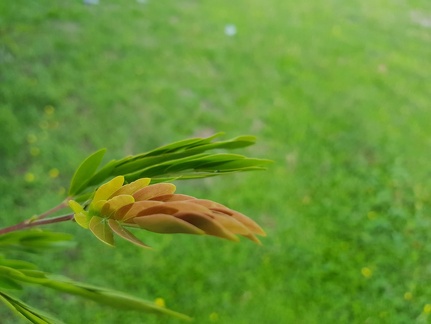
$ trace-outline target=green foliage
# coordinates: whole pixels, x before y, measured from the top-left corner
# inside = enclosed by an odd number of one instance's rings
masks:
[[[81,164],[76,171],[71,181],[69,192],[69,196],[74,196],[85,189],[92,176],[93,176],[100,164],[107,149],[101,149],[86,158]],[[80,188],[84,187],[84,189]]]
[[[167,306],[193,316],[196,323],[409,323],[430,321],[431,277],[429,273],[431,216],[431,157],[429,127],[431,70],[429,0],[394,1],[332,0],[289,1],[281,0],[160,1],[100,0],[97,6],[85,6],[81,0],[0,1],[1,74],[0,99],[0,201],[2,226],[45,210],[63,199],[71,177],[82,158],[101,147],[108,147],[107,161],[191,136],[203,137],[220,129],[233,136],[245,133],[256,135],[260,142],[247,153],[277,161],[268,171],[176,183],[178,192],[215,199],[258,220],[269,234],[261,248],[251,244],[236,244],[206,237],[160,235],[138,231],[136,236],[155,248],[149,252],[118,240],[116,249],[104,248],[90,233],[70,224],[58,224],[55,229],[72,233],[77,237],[78,249],[47,253],[41,258],[29,255],[42,269],[103,286],[111,286],[147,298],[163,297]],[[43,294],[28,287],[20,297],[28,303],[56,314],[69,323],[178,323],[173,319],[112,310],[107,317],[104,307],[44,290]],[[237,34],[229,37],[223,33],[227,24],[236,25]],[[61,171],[57,178],[47,176],[52,167]],[[6,315],[1,321],[10,324],[17,322]]]
[[[72,235],[64,233],[46,232],[39,231],[33,230],[35,231],[17,232],[13,232],[0,235],[0,253],[14,250],[34,253],[38,253],[41,249],[60,248],[70,247],[74,244],[71,241],[73,237]]]
[[[255,144],[255,136],[240,136],[231,140],[211,142],[223,133],[219,133],[210,137],[189,139],[169,144],[142,154],[131,156],[118,160],[112,160],[102,167],[96,172],[106,150],[100,150],[91,155],[80,165],[72,179],[69,191],[69,195],[79,201],[89,197],[88,191],[113,177],[121,175],[125,177],[128,183],[141,178],[151,178],[153,183],[165,181],[202,178],[227,173],[242,171],[263,170],[270,162],[269,160],[250,158],[238,154],[216,153],[204,153],[204,152],[217,149],[237,149]]]
[[[143,311],[169,315],[177,317],[181,319],[189,320],[190,318],[186,316],[156,305],[156,304],[128,296],[128,295],[107,289],[103,289],[93,286],[73,281],[69,279],[58,276],[54,276],[38,270],[36,265],[25,261],[7,259],[0,255],[0,299],[16,312],[34,323],[58,323],[58,321],[38,310],[27,305],[5,291],[11,290],[22,289],[22,284],[31,284],[38,285],[84,298],[89,299],[108,306],[125,309]],[[15,241],[24,242],[35,241],[34,231],[27,231],[23,232],[14,232],[6,234],[11,242]],[[39,242],[44,241],[44,244],[38,247],[45,247],[53,242],[55,243],[59,241],[61,235],[57,235],[56,240],[52,240],[56,233],[37,231],[37,238]],[[3,240],[3,246],[7,245]],[[46,240],[42,240],[45,235]]]
[[[97,171],[106,151],[104,148],[88,156],[79,166],[72,177],[67,200],[75,213],[74,218],[79,225],[90,230],[95,236],[108,245],[114,246],[114,233],[132,243],[142,247],[148,247],[124,227],[139,227],[161,233],[182,233],[205,234],[236,240],[235,232],[258,242],[253,233],[264,235],[263,229],[245,216],[213,202],[203,201],[184,195],[174,195],[175,188],[173,184],[156,184],[148,186],[152,179],[146,178],[136,179],[137,175],[150,173],[160,181],[167,178],[193,178],[194,172],[201,178],[231,172],[255,170],[262,170],[270,161],[250,158],[240,155],[222,153],[218,154],[202,154],[206,150],[218,148],[232,149],[239,148],[253,144],[255,139],[249,136],[242,136],[228,141],[211,143],[213,137],[191,139],[170,144],[143,154],[112,161]],[[95,301],[100,304],[125,309],[168,315],[184,320],[191,320],[188,316],[172,311],[162,306],[107,289],[103,289],[56,276],[40,271],[36,265],[26,261],[8,259],[0,254],[0,300],[16,313],[34,323],[58,323],[59,321],[28,305],[7,293],[8,290],[21,290],[24,284],[31,284],[45,287]],[[50,211],[0,231],[0,250],[4,250],[6,254],[14,250],[37,253],[41,249],[52,247],[65,247],[64,242],[71,239],[70,234],[36,231],[15,232],[20,229],[51,223],[50,219],[42,220],[53,212],[66,206],[62,203]],[[84,197],[93,197],[90,204],[81,205],[69,198],[80,200]],[[71,220],[67,215],[51,219],[53,223],[58,220]],[[124,178],[134,181],[123,186]],[[113,177],[117,176],[104,184],[99,184]],[[182,175],[182,171],[187,171],[187,176]]]

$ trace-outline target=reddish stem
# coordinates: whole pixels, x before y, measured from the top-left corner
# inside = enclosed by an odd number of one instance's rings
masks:
[[[17,224],[1,229],[0,230],[0,235],[20,230],[37,226],[45,225],[72,220],[74,216],[74,214],[67,214],[69,215],[64,215],[48,219],[40,219],[36,218],[35,220],[27,220]]]
[[[68,201],[72,198],[68,197],[65,200],[58,205],[39,215],[35,218],[32,220],[37,220],[46,218],[47,216],[52,214],[68,206]]]

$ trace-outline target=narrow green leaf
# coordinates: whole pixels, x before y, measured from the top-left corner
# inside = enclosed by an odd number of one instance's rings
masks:
[[[82,191],[86,188],[86,184],[88,183],[90,179],[96,171],[100,164],[107,149],[101,149],[92,154],[85,159],[77,169],[74,175],[73,175],[69,190],[69,195],[74,196]]]
[[[176,152],[187,149],[191,147],[193,147],[203,143],[207,143],[207,139],[199,138],[190,138],[192,139],[188,139],[172,143],[158,148],[148,152],[141,155],[138,155],[137,158],[153,156],[155,156],[163,154]]]
[[[82,189],[82,192],[83,191],[89,188],[88,187],[94,187],[99,185],[104,182],[110,178],[112,178],[112,175],[122,175],[120,174],[116,174],[114,171],[115,167],[117,167],[122,161],[126,161],[130,158],[125,158],[121,160],[112,160],[106,164],[98,171],[91,178],[87,184],[87,187],[86,189]],[[75,200],[79,201],[76,196]]]
[[[22,289],[22,285],[21,285],[14,280],[8,277],[9,276],[0,275],[0,288],[16,290],[20,290]]]
[[[176,312],[147,301],[132,297],[122,293],[107,289],[97,287],[82,283],[72,281],[66,278],[60,276],[52,275],[36,270],[28,270],[20,271],[10,268],[0,266],[0,276],[4,276],[16,281],[41,285],[46,287],[92,300],[98,303],[113,307],[129,310],[133,310],[151,312],[158,314],[163,314],[173,316],[185,320],[191,320],[188,316]],[[37,322],[37,316],[40,316],[41,312],[36,311],[23,303],[8,296],[0,291],[0,297],[3,297],[15,311],[29,319],[33,320],[33,323],[45,323],[43,322]],[[56,323],[56,321],[51,321],[51,323]]]
[[[11,232],[0,236],[0,249],[5,249],[8,251],[12,249],[23,250],[29,252],[36,252],[42,249],[71,246],[71,245],[75,244],[70,240],[74,239],[72,235],[64,233],[58,233],[39,230],[28,230],[26,231]]]
[[[2,256],[0,256],[0,265],[10,267],[17,269],[34,269],[38,268],[32,263],[26,261],[20,260],[11,259],[7,259]]]
[[[126,294],[111,290],[105,289],[82,283],[72,281],[63,277],[51,275],[47,275],[49,281],[44,284],[44,286],[95,301],[95,302],[120,309],[141,311],[150,312],[162,315],[169,315],[184,320],[190,321],[192,319],[185,315],[157,305],[155,303],[133,297]]]
[[[114,167],[110,169],[113,172],[109,176],[121,175],[138,172],[144,168],[147,168],[158,164],[176,161],[176,160],[201,154],[206,151],[214,149],[233,149],[240,148],[251,145],[255,143],[255,137],[251,136],[241,136],[230,140],[222,141],[212,142],[213,139],[222,134],[216,134],[207,138],[199,138],[186,140],[170,144],[154,150],[131,157],[126,158],[115,162],[113,162]],[[100,180],[101,178],[97,172],[89,184],[97,185],[96,180]],[[160,176],[164,174],[157,173],[156,176]]]
[[[148,152],[128,157],[118,160],[112,160],[104,166],[98,171],[91,175],[91,178],[75,191],[75,200],[79,202],[83,202],[92,196],[88,191],[115,176],[123,175],[128,182],[144,177],[172,178],[181,177],[181,179],[189,179],[194,178],[191,174],[195,172],[199,172],[198,167],[193,161],[207,155],[215,155],[204,152],[219,149],[226,149],[228,150],[242,148],[254,144],[257,139],[253,136],[245,135],[223,141],[214,141],[221,133],[205,138],[196,138],[188,139],[172,143],[152,150]],[[249,159],[249,167],[238,169],[232,167],[228,172],[259,170],[264,169],[260,164],[255,166],[252,162],[260,159]],[[201,178],[218,175],[221,173],[211,174],[220,171],[213,168],[207,173],[200,173],[196,178]],[[168,171],[168,167],[174,167],[180,170],[173,172],[173,170]],[[183,172],[188,169],[188,175],[178,174]],[[156,182],[161,182],[160,179]]]
[[[63,323],[63,322],[46,313],[41,311],[26,304],[20,300],[12,296],[7,294],[4,292],[0,291],[0,302],[2,302],[17,315],[18,315],[28,320],[33,323],[38,324],[59,324]]]

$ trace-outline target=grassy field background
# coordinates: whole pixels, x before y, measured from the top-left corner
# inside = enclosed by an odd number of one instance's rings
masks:
[[[399,323],[426,322],[431,313],[431,133],[430,129],[431,49],[431,6],[429,1],[343,1],[335,0],[294,2],[278,0],[196,1],[116,1],[100,0],[99,5],[85,5],[80,1],[1,1],[0,5],[0,224],[6,226],[45,210],[62,200],[74,169],[83,158],[100,147],[108,147],[108,159],[145,151],[172,141],[224,131],[229,138],[242,134],[257,135],[259,144],[240,153],[275,160],[269,171],[176,183],[179,192],[218,201],[253,217],[268,233],[261,247],[244,240],[239,244],[208,237],[138,233],[139,237],[155,248],[152,253],[121,242],[112,250],[72,223],[52,227],[76,235],[77,248],[45,254],[40,262],[42,268],[99,285],[108,285],[150,300],[163,297],[167,306],[195,317],[197,323]],[[109,309],[72,297],[28,288],[22,295],[27,301],[61,317],[67,323],[178,323],[171,319]],[[229,24],[235,26],[236,34],[228,36],[224,31]],[[7,319],[4,308],[0,308],[0,318]]]

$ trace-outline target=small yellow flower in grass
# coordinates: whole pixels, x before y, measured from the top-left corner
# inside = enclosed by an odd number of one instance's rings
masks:
[[[162,298],[156,298],[155,300],[155,304],[160,307],[166,307],[166,304],[164,299]]]
[[[59,170],[56,168],[51,168],[53,169],[49,170],[49,177],[52,178],[57,178],[59,175]]]
[[[44,110],[46,115],[50,115],[54,114],[55,110],[55,109],[52,105],[48,105],[44,107]]]
[[[367,216],[369,220],[373,220],[377,218],[378,216],[378,214],[374,211],[369,211],[367,215]]]
[[[34,134],[28,134],[27,137],[27,142],[30,144],[32,144],[36,142],[37,140],[37,136]]]
[[[210,321],[213,322],[217,322],[219,319],[219,314],[215,312],[214,312],[210,314],[209,317]]]
[[[131,183],[124,185],[124,176],[118,176],[97,189],[87,211],[77,202],[70,200],[69,205],[75,213],[74,218],[77,223],[85,228],[89,228],[97,238],[109,245],[114,246],[114,233],[139,246],[148,247],[125,228],[129,227],[140,228],[153,232],[170,234],[175,233],[210,235],[235,241],[239,240],[237,235],[243,236],[259,244],[260,242],[256,235],[266,236],[266,234],[260,226],[248,217],[238,212],[216,202],[175,193],[176,187],[171,183],[161,183],[149,185],[151,179],[147,178],[139,179]]]
[[[26,182],[31,183],[35,181],[35,175],[33,173],[29,172],[25,174],[24,179]]]
[[[423,313],[427,314],[431,314],[431,304],[425,304],[423,309]]]
[[[46,121],[42,121],[39,123],[39,127],[43,130],[47,130],[49,127],[49,123]]]
[[[388,317],[389,313],[388,311],[382,311],[383,312],[380,312],[379,316],[381,317],[379,318],[384,318]]]
[[[404,299],[408,301],[412,300],[413,298],[413,294],[410,292],[406,292],[404,295]]]
[[[30,154],[35,157],[36,155],[37,157],[40,153],[40,149],[36,147],[31,147],[30,150]]]
[[[361,270],[362,275],[366,278],[370,278],[373,274],[372,270],[371,269],[367,267],[363,267]]]

